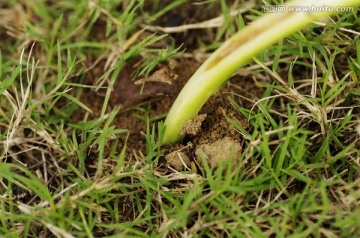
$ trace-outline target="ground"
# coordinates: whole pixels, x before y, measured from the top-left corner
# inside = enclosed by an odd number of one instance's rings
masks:
[[[134,0],[114,1],[36,1],[12,0],[0,3],[0,136],[0,236],[9,237],[358,237],[360,233],[360,171],[360,83],[360,25],[359,10],[341,13],[321,22],[315,23],[270,47],[232,75],[228,82],[209,99],[195,118],[188,121],[182,131],[183,140],[175,144],[162,144],[163,122],[180,90],[211,53],[236,32],[262,15],[262,3],[218,0],[212,1],[138,1]]]

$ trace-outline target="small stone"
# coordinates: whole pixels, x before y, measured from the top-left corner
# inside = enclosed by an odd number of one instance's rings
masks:
[[[202,164],[202,157],[205,156],[210,167],[213,169],[219,166],[219,164],[229,159],[233,159],[235,164],[237,163],[237,159],[241,156],[241,144],[237,141],[229,137],[225,137],[225,138],[218,140],[214,142],[197,146],[195,151],[196,159],[201,166]]]
[[[184,169],[184,166],[188,166],[187,167],[191,166],[190,160],[188,156],[183,152],[179,151],[175,151],[170,153],[165,157],[165,159],[169,165],[175,169],[175,170],[180,171]]]

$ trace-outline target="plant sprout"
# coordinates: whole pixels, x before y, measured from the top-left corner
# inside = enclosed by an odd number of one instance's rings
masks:
[[[186,122],[196,116],[199,111],[212,94],[216,92],[228,79],[237,69],[252,59],[252,58],[283,38],[303,28],[314,21],[336,13],[340,10],[350,6],[354,7],[360,5],[360,0],[296,0],[276,8],[280,11],[273,13],[268,13],[244,28],[229,39],[208,58],[189,80],[178,96],[171,109],[165,121],[166,129],[163,142],[175,143],[182,139],[180,132]]]

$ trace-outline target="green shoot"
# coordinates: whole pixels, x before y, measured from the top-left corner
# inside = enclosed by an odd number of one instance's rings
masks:
[[[186,121],[196,116],[201,108],[211,95],[217,91],[237,69],[249,61],[254,57],[273,44],[285,37],[303,28],[314,21],[336,13],[337,7],[356,6],[360,5],[359,0],[348,0],[308,1],[299,0],[291,2],[284,6],[284,11],[275,13],[270,13],[260,18],[234,35],[209,57],[191,78],[181,91],[173,105],[165,121],[166,130],[164,137],[164,142],[174,143],[182,139],[180,132]],[[311,6],[313,8],[325,6],[333,9],[326,11],[310,11],[300,10],[301,7]]]

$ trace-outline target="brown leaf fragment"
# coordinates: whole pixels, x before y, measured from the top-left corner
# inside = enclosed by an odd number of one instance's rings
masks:
[[[136,81],[135,82],[136,85],[139,85],[148,82],[159,82],[166,83],[171,85],[178,76],[171,71],[169,67],[165,67],[156,71],[151,75],[148,77],[143,78]]]
[[[173,84],[177,77],[177,75],[171,70],[169,66],[166,66],[156,71],[150,76],[139,80],[134,82],[130,75],[130,70],[125,67],[120,73],[119,76],[114,85],[114,89],[112,95],[110,99],[113,104],[119,105],[123,108],[127,108],[141,103],[152,99],[160,96],[173,95],[177,94],[179,90],[179,86],[177,84]]]

